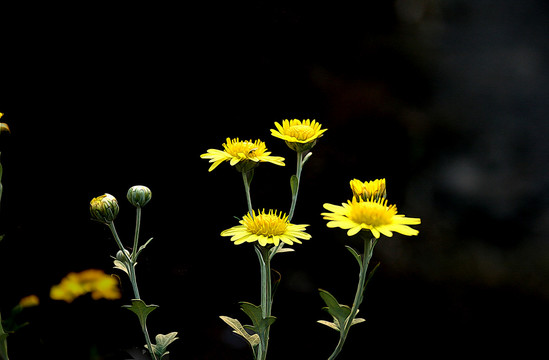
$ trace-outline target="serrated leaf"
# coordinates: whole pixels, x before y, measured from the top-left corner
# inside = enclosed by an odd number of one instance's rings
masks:
[[[294,197],[297,192],[298,188],[298,179],[296,175],[292,175],[290,181],[290,183],[292,194]]]
[[[156,305],[148,305],[144,303],[141,299],[132,299],[132,305],[125,305],[121,307],[126,308],[133,312],[138,316],[142,329],[144,329],[146,322],[147,316],[154,310],[159,307]]]
[[[220,316],[221,320],[222,320],[233,329],[233,333],[234,333],[242,337],[253,347],[257,346],[260,342],[260,338],[258,334],[249,334],[244,328],[238,320],[225,316]]]
[[[167,347],[177,339],[177,332],[172,332],[166,335],[160,334],[156,335],[155,339],[157,344],[152,344],[153,352],[158,356],[158,360],[162,360],[165,355],[169,354],[169,351],[166,351]],[[148,349],[148,344],[144,347]]]
[[[359,253],[353,248],[349,246],[345,245],[345,246],[350,253],[354,256],[358,263],[360,268],[362,269],[363,264],[362,263],[362,259]]]

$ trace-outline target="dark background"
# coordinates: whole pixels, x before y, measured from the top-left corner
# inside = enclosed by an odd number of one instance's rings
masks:
[[[382,265],[370,284],[360,313],[368,322],[353,328],[340,358],[415,356],[443,358],[453,355],[538,354],[547,336],[546,324],[549,319],[549,227],[547,84],[549,78],[547,5],[544,1],[401,0],[369,2],[360,5],[281,2],[179,4],[135,3],[21,4],[0,6],[0,109],[12,132],[1,136],[4,193],[0,212],[0,232],[7,235],[0,245],[0,308],[4,316],[24,295],[39,294],[42,304],[21,314],[31,324],[8,338],[12,359],[126,359],[123,351],[144,343],[134,314],[119,308],[131,299],[131,287],[122,276],[123,300],[111,301],[81,298],[70,304],[48,300],[49,288],[69,272],[95,268],[114,273],[110,257],[118,250],[107,228],[89,220],[88,202],[107,191],[118,198],[122,207],[116,223],[123,240],[129,247],[133,233],[134,210],[125,200],[126,189],[138,183],[151,187],[154,197],[143,213],[142,241],[155,237],[139,262],[138,277],[143,300],[161,306],[148,319],[151,334],[179,331],[180,340],[171,346],[171,359],[251,359],[250,350],[217,318],[221,314],[245,320],[237,301],[259,302],[259,268],[252,246],[236,246],[218,235],[247,211],[241,176],[226,164],[208,174],[209,164],[198,156],[210,148],[220,148],[226,137],[264,140],[274,155],[286,157],[286,168],[263,163],[257,170],[252,186],[253,206],[289,210],[290,198],[289,178],[295,170],[294,153],[269,133],[275,122],[286,118],[315,119],[329,130],[316,146],[304,171],[294,223],[310,224],[311,240],[295,247],[295,253],[276,256],[273,266],[283,275],[272,313],[279,318],[271,329],[270,359],[326,359],[337,343],[337,334],[314,321],[328,318],[316,288],[326,288],[343,303],[351,304],[359,270],[343,245],[352,242],[341,230],[327,229],[320,215],[323,202],[338,204],[349,198],[348,180],[387,178],[389,201],[397,204],[401,213],[422,219],[419,236],[382,238],[372,259]]]

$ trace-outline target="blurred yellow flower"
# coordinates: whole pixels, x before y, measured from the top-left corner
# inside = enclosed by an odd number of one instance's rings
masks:
[[[118,299],[121,297],[117,279],[115,277],[105,274],[102,270],[91,269],[76,273],[72,272],[62,279],[61,283],[52,287],[50,291],[50,297],[55,300],[63,300],[70,303],[80,296],[90,293],[93,299],[96,300],[103,298],[111,300]]]
[[[22,308],[26,308],[31,307],[38,306],[40,302],[38,296],[34,295],[30,295],[25,297],[20,300],[19,304]]]
[[[231,166],[235,166],[238,171],[242,172],[246,172],[254,168],[261,162],[269,162],[281,166],[285,166],[283,157],[270,156],[271,152],[267,151],[265,143],[259,140],[254,141],[250,140],[246,141],[241,141],[237,138],[233,139],[227,138],[225,143],[223,145],[224,150],[212,149],[207,150],[207,153],[200,155],[201,158],[206,159],[210,159],[210,163],[213,163],[209,170],[210,172],[222,163],[229,160]]]
[[[321,124],[313,120],[300,120],[296,119],[290,120],[282,120],[282,126],[277,122],[274,123],[277,129],[271,129],[271,135],[286,141],[287,145],[293,150],[301,152],[311,149],[316,144],[316,140],[322,136],[327,129],[321,129]]]
[[[406,225],[417,225],[421,223],[420,218],[408,218],[403,215],[397,214],[397,209],[395,205],[387,206],[387,200],[382,198],[369,200],[356,199],[354,196],[351,201],[344,203],[340,206],[329,204],[324,204],[324,208],[331,212],[322,214],[326,220],[330,220],[327,224],[328,228],[333,228],[337,227],[348,230],[346,235],[351,236],[358,234],[361,230],[369,230],[378,239],[381,234],[390,237],[396,232],[409,236],[416,235],[420,232]]]
[[[264,210],[256,214],[254,210],[252,216],[247,213],[239,223],[242,224],[223,231],[220,236],[231,236],[231,240],[237,245],[247,242],[253,242],[258,241],[261,246],[265,246],[271,244],[278,246],[281,240],[284,244],[292,245],[295,243],[302,243],[299,239],[307,240],[311,238],[311,235],[304,232],[305,228],[309,225],[296,225],[288,222],[288,216],[280,212],[278,215],[276,211],[270,210],[267,214]]]
[[[357,179],[354,179],[349,182],[354,196],[357,200],[361,199],[366,201],[372,199],[386,198],[386,183],[385,179],[377,179],[372,181],[364,182]]]

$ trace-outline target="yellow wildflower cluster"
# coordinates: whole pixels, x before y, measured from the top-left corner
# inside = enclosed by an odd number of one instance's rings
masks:
[[[103,298],[111,300],[119,299],[121,295],[116,278],[110,275],[105,274],[102,270],[90,269],[77,273],[71,272],[57,285],[53,286],[50,291],[50,297],[55,300],[62,300],[70,303],[80,296],[90,293],[93,299],[96,300]]]

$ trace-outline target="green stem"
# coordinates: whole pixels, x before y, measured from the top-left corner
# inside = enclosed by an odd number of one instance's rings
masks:
[[[247,201],[249,215],[253,217],[253,209],[251,200],[250,189],[251,177],[249,180],[248,176],[253,170],[249,172],[242,171],[242,175],[245,189]],[[253,172],[252,175],[253,177]]]
[[[305,154],[306,156],[306,153],[302,152],[297,152],[297,163],[296,170],[297,186],[294,193],[293,191],[292,194],[292,201],[290,209],[288,216],[288,221],[289,223],[292,219],[295,212],[298,194],[301,175],[303,167],[303,159]]]
[[[368,266],[373,253],[373,249],[378,239],[363,237],[364,243],[364,253],[362,256],[362,263],[360,268],[359,279],[351,311],[344,323],[340,331],[340,339],[335,349],[328,360],[333,360],[338,356],[342,349],[351,326],[359,310],[359,307],[363,300],[363,295],[367,279],[368,278],[367,273]]]
[[[128,256],[117,233],[114,222],[110,222],[107,224],[109,227],[117,244],[124,255],[126,259],[128,265],[128,274],[132,287],[134,294],[134,299],[141,299],[137,283],[135,267],[136,264],[135,259],[137,251],[137,243],[139,235],[139,231],[141,216],[141,208],[138,207],[137,217],[136,222],[136,233],[134,241],[134,249],[131,255]],[[149,351],[153,360],[157,360],[157,358],[153,351],[152,344],[145,321],[141,325],[142,329],[147,345]]]
[[[255,249],[260,263],[261,285],[261,306],[263,319],[267,319],[271,316],[272,306],[272,293],[270,256],[269,249],[260,245],[256,245]],[[267,354],[270,329],[269,325],[260,336],[260,343],[258,351],[257,360],[264,360]]]
[[[142,210],[140,206],[136,206],[136,222],[134,240],[131,258],[133,262],[136,262],[137,258],[138,246],[140,231],[141,217],[141,210]]]

